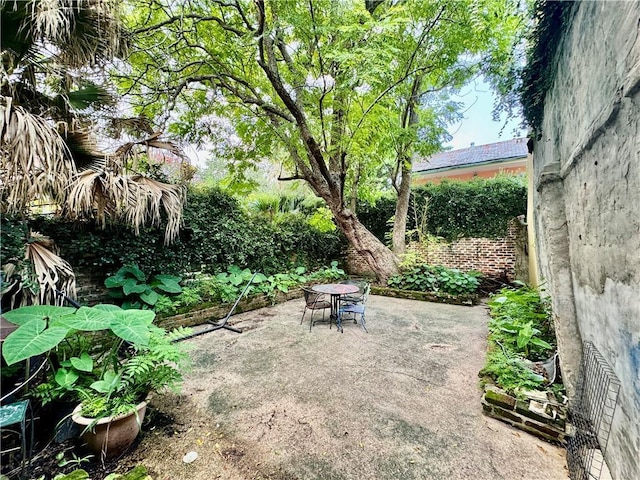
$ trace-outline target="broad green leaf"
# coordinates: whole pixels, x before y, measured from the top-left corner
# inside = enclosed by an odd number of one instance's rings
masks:
[[[150,336],[149,327],[155,317],[155,313],[150,310],[124,310],[121,312],[114,312],[114,320],[111,325],[111,330],[119,337],[127,341],[137,345],[148,345]]]
[[[146,308],[146,304],[145,306],[142,302],[135,300],[137,301],[124,301],[122,304],[122,309],[126,310],[133,309],[138,310],[136,309]]]
[[[46,321],[41,319],[36,319],[22,325],[8,336],[3,343],[2,348],[2,353],[8,366],[26,359],[46,352],[57,346],[65,337],[69,330],[69,328],[58,326],[46,328]]]
[[[157,288],[164,291],[168,293],[181,293],[182,291],[182,287],[177,282],[172,280],[166,279],[157,285]]]
[[[78,373],[72,369],[70,370],[63,368],[59,368],[55,375],[55,380],[57,384],[64,388],[68,389],[72,387],[79,377]]]
[[[107,329],[109,328],[112,320],[112,312],[101,310],[97,310],[90,307],[81,307],[73,314],[57,318],[55,321],[55,326],[64,326],[70,329],[85,331],[97,331]]]
[[[100,393],[107,394],[113,391],[119,382],[121,376],[110,370],[104,373],[103,379],[95,382],[89,386]]]
[[[253,283],[261,283],[268,280],[266,276],[262,273],[257,273],[253,280]]]
[[[5,312],[1,315],[8,321],[17,325],[22,325],[36,319],[51,319],[72,313],[77,309],[70,307],[64,307],[48,305],[34,305],[32,306],[27,306]]]
[[[551,349],[554,347],[547,342],[541,339],[537,338],[531,338],[531,343],[539,347],[546,349]]]
[[[116,305],[112,304],[98,304],[91,307],[99,310],[108,312],[113,311],[118,311],[122,310],[122,308]]]
[[[142,282],[146,282],[146,275],[139,269],[137,265],[125,265],[117,272],[120,274],[131,273],[138,281]]]
[[[154,280],[155,278],[161,282],[170,281],[178,283],[183,279],[181,277],[172,275],[159,274],[154,276]]]
[[[140,294],[140,299],[149,305],[153,306],[157,303],[159,296],[157,293],[150,288],[147,288],[144,292]]]
[[[127,280],[126,278],[117,276],[111,276],[113,277],[109,277],[104,281],[105,287],[110,288],[120,288],[124,285]]]
[[[70,361],[73,367],[77,370],[87,372],[91,372],[93,369],[93,360],[91,356],[87,353],[83,352],[80,357],[71,357]]]
[[[124,295],[129,295],[132,293],[143,293],[147,289],[147,285],[144,283],[139,283],[135,278],[131,278],[126,281],[122,287]]]
[[[227,270],[229,273],[238,275],[242,273],[242,269],[236,265],[230,265]]]

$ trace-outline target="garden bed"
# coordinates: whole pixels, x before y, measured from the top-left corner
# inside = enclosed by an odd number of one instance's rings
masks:
[[[159,316],[155,323],[166,329],[171,329],[179,327],[190,327],[203,324],[211,320],[216,320],[224,318],[232,307],[233,303],[224,303],[220,304],[208,303],[196,305],[183,312],[176,315],[166,316]],[[233,313],[242,313],[280,303],[297,298],[302,297],[303,293],[301,288],[295,288],[286,293],[282,292],[278,292],[275,296],[257,295],[242,299],[236,307]]]
[[[371,286],[371,294],[397,298],[411,299],[415,300],[458,305],[466,305],[471,306],[478,303],[479,299],[479,295],[454,295],[443,293],[425,292],[406,290],[397,289],[379,286]]]

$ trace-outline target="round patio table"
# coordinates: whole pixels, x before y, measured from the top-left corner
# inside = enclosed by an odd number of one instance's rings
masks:
[[[356,285],[346,284],[322,284],[313,286],[312,290],[319,293],[329,294],[330,296],[331,309],[330,320],[329,319],[331,329],[331,322],[335,321],[339,331],[342,331],[338,315],[340,300],[341,296],[358,292],[360,288]]]

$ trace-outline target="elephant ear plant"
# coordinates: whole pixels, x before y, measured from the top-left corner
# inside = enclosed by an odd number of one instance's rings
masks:
[[[20,326],[7,337],[3,345],[2,353],[7,364],[11,365],[34,356],[46,354],[53,367],[47,381],[37,387],[36,394],[45,402],[61,399],[82,403],[82,415],[96,419],[116,416],[130,411],[151,392],[166,389],[177,389],[182,379],[181,370],[185,365],[187,355],[182,344],[172,342],[185,334],[184,328],[168,332],[153,324],[155,313],[149,310],[124,310],[114,305],[99,305],[92,307],[73,308],[52,306],[29,306],[3,313],[5,319]]]

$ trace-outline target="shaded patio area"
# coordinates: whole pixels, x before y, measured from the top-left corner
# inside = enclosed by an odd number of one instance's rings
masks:
[[[300,326],[304,302],[303,298],[231,317],[231,324],[244,330],[242,334],[221,330],[189,340],[193,365],[180,395],[169,394],[155,399],[150,415],[170,415],[174,421],[145,432],[138,449],[127,459],[147,466],[154,478],[225,479],[384,479],[567,480],[564,450],[482,415],[478,374],[484,362],[487,314],[484,306],[465,307],[372,296],[367,306],[368,335],[359,326],[347,321],[342,335],[320,323],[309,332],[308,315]],[[194,463],[184,464],[181,457],[190,450],[199,453]]]

